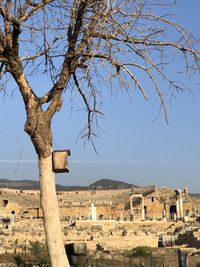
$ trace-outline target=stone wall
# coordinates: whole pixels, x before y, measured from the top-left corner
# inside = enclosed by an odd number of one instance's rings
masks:
[[[173,223],[165,222],[126,222],[122,221],[118,222],[114,220],[86,221],[83,221],[77,221],[73,223],[72,222],[62,221],[63,237],[65,243],[76,242],[87,242],[89,251],[95,251],[98,244],[113,251],[118,249],[123,250],[131,250],[133,247],[147,245],[145,246],[158,247],[158,240],[159,232],[167,231]],[[25,219],[16,221],[14,225],[7,228],[2,224],[0,224],[0,246],[1,244],[0,254],[3,253],[26,252],[29,248],[29,242],[37,240],[41,242],[45,242],[43,223],[42,219]]]
[[[76,219],[88,219],[91,205],[91,203],[73,203],[69,204],[65,204],[65,206],[60,206],[60,214],[61,218]],[[100,204],[96,205],[96,211],[98,220],[99,219],[118,219],[123,218],[124,212],[124,204],[122,203],[117,204],[113,205],[104,203],[106,204]],[[33,208],[35,207],[27,209],[22,210],[22,216],[29,216],[29,218],[42,218],[43,214],[41,208]]]
[[[199,250],[200,246],[200,229],[194,229],[188,228],[190,229],[185,229],[185,231],[184,232],[179,234],[178,239],[176,243],[179,245],[183,245],[189,247],[198,248]]]

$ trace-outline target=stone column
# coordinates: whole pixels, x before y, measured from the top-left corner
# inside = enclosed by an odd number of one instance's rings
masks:
[[[180,217],[180,205],[179,196],[177,196],[176,201],[176,218],[179,219]]]
[[[110,220],[112,220],[112,201],[110,201]]]
[[[133,200],[132,196],[129,197],[130,201],[130,212],[133,217],[133,206],[132,202]]]
[[[91,203],[91,206],[89,210],[89,219],[92,220],[97,220],[96,207],[95,208],[94,203]]]
[[[183,206],[182,193],[180,192],[179,200],[180,214],[180,218],[183,219],[184,217]]]
[[[134,197],[130,196],[130,221],[133,221],[134,219],[134,214],[133,205],[132,200],[133,202],[133,198]]]
[[[168,204],[164,203],[163,215],[163,219],[167,219],[167,205]]]
[[[167,210],[163,209],[163,219],[167,218],[166,217],[166,211]]]
[[[142,196],[141,198],[141,216],[142,220],[145,220],[145,215],[144,204],[144,200]]]
[[[11,212],[10,215],[10,224],[13,225],[14,224],[15,214]]]

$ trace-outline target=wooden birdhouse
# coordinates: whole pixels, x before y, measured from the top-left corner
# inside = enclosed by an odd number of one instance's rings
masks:
[[[68,156],[72,155],[70,154],[70,150],[55,150],[55,152],[54,150],[52,154],[53,170],[56,174],[57,173],[69,172],[68,157]]]

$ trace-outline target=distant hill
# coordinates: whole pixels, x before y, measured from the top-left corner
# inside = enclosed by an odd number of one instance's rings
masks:
[[[38,189],[39,187],[39,183],[38,181],[28,180],[14,180],[4,179],[0,179],[0,187],[3,188],[21,189]]]
[[[100,180],[99,180],[95,182],[88,186],[89,189],[94,189],[92,188],[97,189],[126,189],[134,187],[136,187],[136,185],[131,184],[124,182],[108,179],[102,179]]]
[[[188,194],[192,197],[200,198],[200,194],[198,193],[190,193]]]
[[[20,190],[39,190],[39,181],[29,180],[14,180],[4,179],[0,179],[0,188],[8,188]],[[84,190],[87,188],[83,186],[65,186],[57,184],[56,186],[56,190],[59,191],[67,191],[80,190]]]
[[[81,190],[100,189],[125,189],[133,187],[135,187],[135,185],[119,181],[108,179],[102,179],[93,183],[88,186],[65,186],[58,184],[56,186],[56,190],[59,191],[68,191]],[[0,179],[0,188],[8,188],[20,190],[39,190],[39,181],[29,180],[14,180],[4,179]]]
[[[115,190],[116,189],[127,189],[135,187],[138,190],[143,190],[144,192],[144,188],[145,188],[147,192],[154,190],[153,188],[152,190],[152,186],[144,187],[140,187],[135,185],[120,181],[108,179],[102,179],[93,183],[88,186],[65,186],[58,184],[56,186],[56,190],[59,191],[74,191],[81,190],[102,189],[107,190],[111,189]],[[39,190],[39,181],[29,180],[18,180],[0,179],[0,188],[7,188],[19,190]],[[198,193],[190,193],[188,194],[192,197],[200,198],[200,194]]]

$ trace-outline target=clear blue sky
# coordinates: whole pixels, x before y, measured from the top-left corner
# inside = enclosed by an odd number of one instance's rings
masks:
[[[70,158],[70,174],[57,175],[57,183],[68,185],[87,185],[99,179],[107,178],[119,180],[139,185],[157,184],[175,188],[182,188],[188,184],[191,192],[200,192],[200,89],[199,76],[186,81],[193,93],[186,92],[179,94],[168,107],[169,125],[166,124],[162,114],[155,120],[159,110],[159,103],[153,99],[146,102],[139,93],[134,96],[131,104],[126,93],[120,94],[115,98],[104,97],[103,111],[105,115],[100,121],[100,137],[96,140],[97,154],[93,150],[92,145],[84,144],[80,138],[77,142],[78,134],[85,122],[84,115],[74,110],[71,115],[69,101],[65,94],[62,112],[57,113],[53,122],[54,144],[55,149],[69,148],[72,154]],[[16,89],[12,97],[9,89],[8,94],[4,99],[3,94],[0,96],[1,106],[0,118],[1,126],[0,153],[0,178],[19,179],[38,179],[37,158],[29,137],[23,132],[25,117],[23,103]],[[200,0],[188,0],[178,1],[179,6],[174,12],[179,18],[179,22],[200,38],[200,32],[199,28],[200,22],[199,12],[200,8]],[[40,80],[40,87],[45,86],[45,81]],[[33,85],[39,84],[37,80],[32,80]]]

